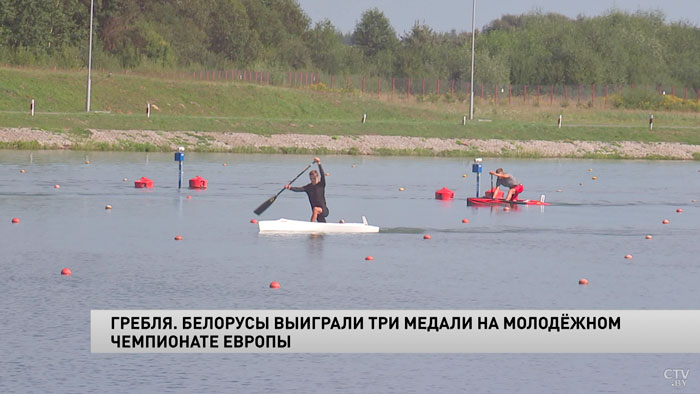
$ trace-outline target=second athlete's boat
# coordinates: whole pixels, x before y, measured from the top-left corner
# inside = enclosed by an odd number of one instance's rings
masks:
[[[375,233],[379,232],[379,227],[375,226],[369,225],[364,215],[362,223],[327,223],[303,221],[285,219],[258,221],[259,229],[259,233]]]
[[[506,205],[534,205],[547,206],[552,204],[544,202],[544,199],[540,200],[519,200],[507,201],[503,199],[496,199],[485,197],[481,197],[477,198],[467,198],[467,206],[483,206]]]

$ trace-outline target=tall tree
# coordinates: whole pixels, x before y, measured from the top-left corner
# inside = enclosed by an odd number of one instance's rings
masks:
[[[356,25],[351,42],[362,50],[366,57],[371,58],[383,51],[391,52],[397,47],[398,41],[395,31],[386,17],[379,9],[375,8],[363,12],[361,19]]]
[[[321,68],[324,71],[331,74],[338,73],[344,70],[343,55],[345,48],[341,41],[341,34],[328,19],[317,23],[312,31],[308,34],[307,44],[310,50],[311,58],[314,65]]]
[[[239,0],[223,0],[218,3],[216,8],[212,10],[210,17],[210,22],[208,33],[210,43],[209,48],[215,53],[221,54],[227,59],[243,65],[248,64],[256,60],[260,47],[260,43],[258,37],[257,32],[249,28],[249,19],[245,9]]]

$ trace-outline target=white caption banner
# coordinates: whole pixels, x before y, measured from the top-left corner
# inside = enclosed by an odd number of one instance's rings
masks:
[[[378,310],[91,310],[91,352],[96,353],[700,353],[700,310]]]

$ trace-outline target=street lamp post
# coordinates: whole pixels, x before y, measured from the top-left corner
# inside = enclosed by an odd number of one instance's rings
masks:
[[[474,57],[475,51],[475,18],[476,4],[476,0],[473,0],[472,25],[472,35],[471,72],[470,95],[470,120],[473,120],[474,94],[474,63],[475,55]]]
[[[92,48],[93,26],[93,18],[94,4],[94,0],[91,0],[90,5],[90,25],[89,48],[88,71],[87,83],[86,106],[86,112],[90,112],[91,100],[91,77],[92,55]]]

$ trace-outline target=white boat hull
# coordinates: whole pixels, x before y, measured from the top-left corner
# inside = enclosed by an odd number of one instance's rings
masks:
[[[325,223],[291,220],[282,218],[277,220],[258,221],[259,233],[375,233],[379,232],[379,227],[367,224],[366,220],[363,216],[363,223]]]

